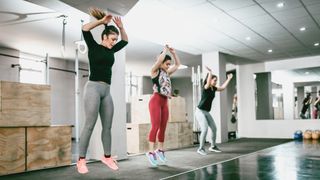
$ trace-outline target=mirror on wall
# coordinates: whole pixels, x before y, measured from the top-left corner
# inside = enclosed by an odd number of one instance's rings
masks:
[[[256,119],[258,120],[275,119],[283,119],[283,86],[281,82],[277,81],[276,80],[274,76],[271,72],[265,72],[261,73],[256,73],[254,74],[255,82],[255,94],[256,104],[255,102],[256,108]]]
[[[277,70],[269,72],[256,73],[254,74],[255,82],[255,94],[256,116],[256,120],[291,120],[295,119],[297,120],[320,119],[320,67],[310,67],[312,68],[307,68],[284,70]]]
[[[310,82],[306,83],[295,83],[295,111],[294,109],[295,115],[295,119],[304,119],[302,120],[309,119],[320,119],[320,83],[318,82]]]

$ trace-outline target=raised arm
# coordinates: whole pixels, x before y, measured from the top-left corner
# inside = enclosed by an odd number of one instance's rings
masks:
[[[208,71],[208,73],[206,77],[206,84],[204,86],[205,90],[206,89],[210,88],[210,83],[212,79],[212,71],[209,67],[205,66]]]
[[[227,75],[227,80],[219,87],[220,86],[215,86],[217,87],[217,91],[221,91],[225,89],[229,83],[233,76],[233,74],[231,73]]]
[[[151,69],[151,77],[155,77],[157,75],[158,71],[158,70],[160,67],[166,55],[167,49],[169,48],[168,45],[165,45],[162,52],[161,53],[157,58],[156,62],[153,65]]]
[[[170,47],[169,50],[173,57],[174,61],[174,65],[168,69],[168,74],[170,75],[172,74],[177,70],[181,63],[180,64],[180,60],[174,49]]]
[[[320,99],[320,98],[319,96],[314,103],[314,106],[318,105],[316,104],[319,103]]]
[[[116,25],[119,29],[120,31],[121,39],[128,42],[128,37],[126,32],[123,26],[123,24],[120,17],[114,17],[113,20]]]
[[[94,28],[100,25],[104,24],[108,24],[112,19],[112,15],[110,14],[106,14],[101,10],[97,8],[91,8],[89,11],[90,15],[91,15],[97,19],[98,20],[87,23],[82,26],[82,30],[85,31],[89,31]]]

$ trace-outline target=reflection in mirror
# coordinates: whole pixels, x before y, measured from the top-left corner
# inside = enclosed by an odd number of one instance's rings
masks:
[[[285,70],[278,70],[270,72],[256,73],[254,75],[255,79],[256,115],[256,120],[275,119],[285,119],[289,120],[296,119],[320,119],[320,67],[311,67],[313,68],[308,68]]]
[[[273,74],[270,72],[264,72],[262,73],[256,73],[254,74],[255,82],[255,89],[256,111],[256,119],[258,120],[273,119],[283,119],[283,93],[281,81],[277,82]]]
[[[320,82],[308,82],[306,83],[295,83],[295,119],[320,119]]]

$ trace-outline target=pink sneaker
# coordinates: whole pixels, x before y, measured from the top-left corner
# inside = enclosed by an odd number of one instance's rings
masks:
[[[118,170],[119,169],[116,163],[118,162],[112,157],[108,158],[104,157],[102,157],[101,161],[106,165],[113,170]]]
[[[79,161],[78,159],[77,165],[77,169],[80,174],[83,174],[88,173],[88,169],[86,165],[86,160],[84,159],[80,159]]]

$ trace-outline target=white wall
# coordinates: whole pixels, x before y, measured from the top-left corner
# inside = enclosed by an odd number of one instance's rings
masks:
[[[59,70],[50,69],[49,79],[49,83],[51,87],[51,121],[52,124],[66,124],[75,125],[75,72],[74,74],[75,68],[74,61],[67,61],[59,59],[50,58],[50,67],[54,68],[58,68],[64,70],[70,71],[72,72],[67,72]],[[89,72],[81,70],[79,72],[79,88],[80,92],[79,105],[79,122],[84,122],[83,99],[82,101],[84,86],[88,79],[88,77],[83,77],[83,75],[87,75]],[[88,69],[88,63],[79,63],[79,68]],[[75,128],[73,128],[72,137],[75,137]],[[80,123],[80,131],[82,128],[84,123]]]
[[[298,130],[313,129],[320,129],[320,120],[296,120],[292,119],[282,120],[256,120],[254,89],[254,82],[253,73],[260,72],[266,72],[275,70],[290,69],[304,68],[320,66],[320,56],[312,56],[314,57],[295,58],[295,59],[276,61],[247,65],[238,65],[237,68],[238,104],[239,102],[238,117],[239,117],[238,124],[239,136],[242,137],[269,138],[292,138],[294,131]],[[287,112],[286,108],[283,109]]]
[[[5,48],[0,48],[0,80],[2,81],[6,81],[19,82],[19,72],[18,67],[13,68],[12,69],[11,64],[19,64],[19,59],[13,57],[9,57],[10,55],[13,56],[19,56],[19,51]]]
[[[193,122],[193,98],[191,77],[187,77],[183,78],[171,78],[173,90],[176,89],[180,90],[179,91],[179,95],[184,98],[185,98],[186,108],[188,122]]]

